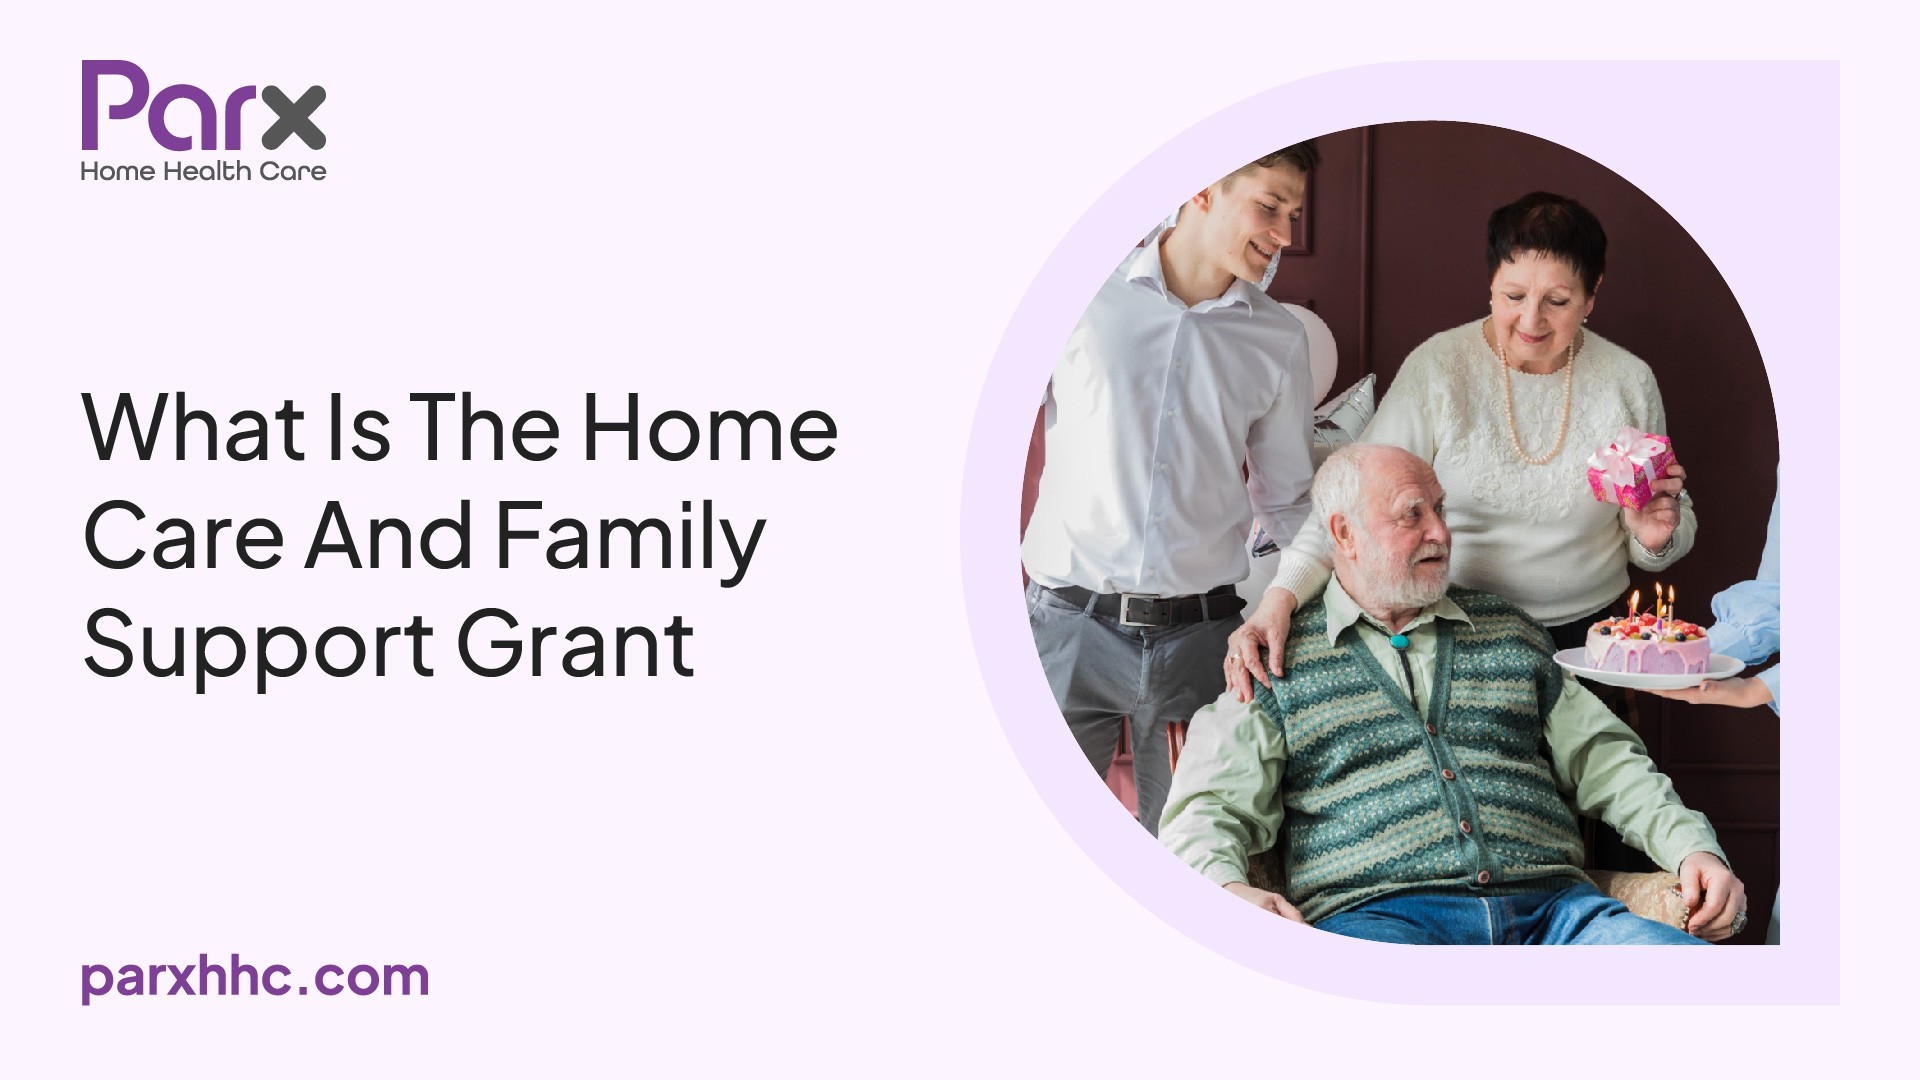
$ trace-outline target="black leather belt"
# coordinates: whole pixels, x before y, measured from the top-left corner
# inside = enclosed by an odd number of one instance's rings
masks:
[[[1163,627],[1216,620],[1238,614],[1246,604],[1233,585],[1223,585],[1205,593],[1162,598],[1147,594],[1096,594],[1084,587],[1070,586],[1048,590],[1073,606],[1086,610],[1091,599],[1093,614],[1116,619],[1125,626]]]

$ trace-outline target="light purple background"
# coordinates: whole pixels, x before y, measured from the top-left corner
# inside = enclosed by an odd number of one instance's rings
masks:
[[[13,12],[0,49],[8,225],[0,260],[0,354],[9,370],[0,669],[11,695],[0,715],[0,1074],[30,1076],[253,1076],[978,1075],[1408,1074],[1497,1026],[1501,1061],[1564,1061],[1573,1046],[1671,1067],[1757,1077],[1898,1045],[1908,1012],[1912,696],[1877,667],[1853,671],[1845,703],[1785,727],[1790,786],[1846,749],[1841,874],[1845,1009],[1714,1010],[1721,989],[1682,974],[1700,1008],[1443,1010],[1357,1002],[1268,977],[1197,944],[1087,855],[1022,769],[988,694],[1044,697],[1036,671],[980,678],[974,627],[1026,642],[1015,612],[971,618],[960,566],[1010,606],[1018,463],[1045,368],[1116,248],[1245,147],[1195,147],[1190,175],[1073,224],[1154,148],[1225,106],[1315,73],[1416,56],[1843,55],[1847,235],[1839,341],[1850,364],[1844,471],[1816,473],[1787,558],[1825,566],[1844,495],[1849,621],[1875,634],[1889,622],[1881,561],[1906,554],[1887,403],[1917,394],[1904,357],[1909,256],[1886,237],[1915,172],[1902,156],[1911,36],[1884,21],[1756,17],[1750,8],[1651,4],[1477,15],[1407,3],[1366,9],[1221,0],[1185,17],[1158,3],[980,3],[955,11],[858,4],[453,9],[344,1],[318,10],[225,3],[44,5]],[[343,392],[372,408],[441,387],[557,414],[574,431],[580,391],[639,391],[648,407],[828,408],[843,424],[842,453],[805,469],[547,465],[99,465],[88,461],[79,390],[183,390],[216,412]],[[354,512],[436,516],[456,496],[545,498],[555,513],[653,512],[701,495],[772,523],[746,585],[721,593],[704,576],[507,574],[110,573],[86,562],[79,525],[101,499],[133,496],[154,513],[272,515],[294,530],[335,496]],[[418,610],[442,628],[483,603],[562,625],[688,615],[702,675],[689,683],[299,678],[267,700],[87,675],[82,618],[107,601],[156,623],[364,622]],[[1576,130],[1627,87],[1550,66],[1510,72],[1457,111],[1552,113],[1537,129],[1626,172],[1691,227],[1740,295],[1780,266],[1832,261],[1830,215],[1831,108],[1786,152],[1751,86],[1671,100],[1646,138],[1682,149],[1677,167],[1766,191],[1763,216],[1708,232],[1716,200],[1630,166],[1632,137]],[[79,60],[137,59],[158,83],[325,85],[328,179],[322,187],[87,189],[76,180]],[[81,962],[181,962],[205,948],[291,963],[420,960],[436,980],[429,999],[158,999],[77,1006]],[[957,497],[988,364],[1016,312],[1045,345],[988,387],[1023,399],[972,506]],[[1807,398],[1832,391],[1832,321],[1748,304],[1771,362],[1806,365]],[[1296,134],[1411,114],[1349,106],[1358,116],[1304,115]],[[1076,283],[1060,303],[1020,305],[1040,268]],[[161,161],[125,140],[126,122],[103,129],[103,159]],[[1831,836],[1795,817],[1787,855],[1814,859]],[[1783,356],[1769,334],[1799,319],[1818,345]],[[1735,109],[1750,140],[1703,131]],[[1090,246],[1049,264],[1069,231]],[[1782,396],[1782,422],[1813,407]]]
[[[1827,1002],[1839,994],[1835,891],[1811,885],[1838,877],[1838,744],[1813,735],[1835,711],[1833,638],[1797,628],[1834,624],[1839,603],[1816,568],[1829,562],[1832,537],[1801,528],[1800,499],[1789,493],[1783,533],[1783,614],[1794,657],[1792,717],[1782,728],[1782,873],[1793,918],[1780,948],[1659,951],[1635,950],[1420,950],[1354,942],[1289,924],[1238,901],[1182,866],[1119,811],[1060,723],[1025,631],[1013,534],[1026,447],[1023,427],[1068,330],[1132,237],[1191,191],[1271,149],[1309,136],[1376,123],[1436,119],[1495,124],[1557,141],[1602,163],[1641,187],[1680,221],[1721,269],[1753,325],[1777,400],[1784,490],[1811,492],[1838,463],[1820,436],[1839,397],[1829,375],[1837,311],[1838,187],[1838,71],[1832,65],[1459,64],[1407,63],[1338,72],[1286,85],[1226,108],[1167,143],[1124,177],[1079,221],[1043,268],[1011,321],[983,393],[970,452],[964,511],[969,602],[978,654],[1005,729],[1047,804],[1090,855],[1143,903],[1196,940],[1260,971],[1317,989],[1376,1000],[1431,1003],[1502,1002]],[[1751,151],[1784,133],[1797,142],[1792,263],[1812,273],[1782,273],[1779,185],[1752,174]],[[1514,85],[1608,86],[1576,111],[1557,95],[1513,95]],[[1712,125],[1676,124],[1675,102],[1719,101]],[[1669,975],[1650,981],[1648,964],[1658,962]]]

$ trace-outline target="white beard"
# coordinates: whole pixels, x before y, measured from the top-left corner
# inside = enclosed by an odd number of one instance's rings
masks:
[[[1414,563],[1398,563],[1388,554],[1376,548],[1369,547],[1361,552],[1357,569],[1363,579],[1367,605],[1384,610],[1423,609],[1444,597],[1448,587],[1447,574],[1441,573],[1435,583],[1423,583],[1416,574]],[[1415,561],[1436,554],[1450,554],[1434,545],[1425,545],[1413,555]],[[1442,563],[1442,569],[1449,569],[1449,563]]]

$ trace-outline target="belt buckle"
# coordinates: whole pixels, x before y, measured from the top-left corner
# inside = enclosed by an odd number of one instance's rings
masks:
[[[1133,602],[1139,601],[1148,605],[1148,612],[1152,613],[1152,605],[1158,602],[1159,597],[1149,594],[1120,593],[1120,625],[1149,627],[1160,626],[1162,622],[1136,620],[1131,617],[1130,607]]]

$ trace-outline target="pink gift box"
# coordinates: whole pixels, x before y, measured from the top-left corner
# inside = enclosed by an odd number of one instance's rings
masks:
[[[1666,478],[1666,469],[1676,461],[1669,439],[1665,436],[1642,433],[1629,426],[1621,429],[1611,442],[1590,456],[1587,476],[1596,500],[1638,510],[1654,497],[1649,480]]]

